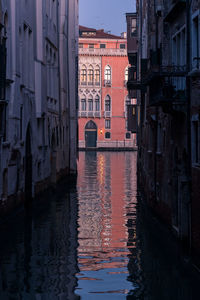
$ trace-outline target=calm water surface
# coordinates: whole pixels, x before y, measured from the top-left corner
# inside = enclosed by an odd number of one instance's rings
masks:
[[[137,197],[136,162],[137,153],[127,152],[95,152],[87,153],[81,152],[79,156],[77,186],[68,187],[65,183],[60,185],[57,191],[34,203],[33,207],[29,211],[21,212],[5,225],[1,225],[0,230],[0,300],[16,300],[20,299],[43,300],[59,299],[66,300],[82,299],[87,300],[133,299],[144,300],[188,300],[199,299],[199,289],[200,280],[197,274],[187,269],[180,261],[180,253],[172,239],[159,230],[156,221],[150,221],[147,214],[143,210]]]

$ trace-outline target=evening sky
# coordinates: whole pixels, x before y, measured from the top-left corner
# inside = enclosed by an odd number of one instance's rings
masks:
[[[121,33],[126,31],[126,18],[125,14],[129,12],[135,12],[135,0],[79,0],[79,24],[88,27],[99,29],[105,29],[105,31],[111,31],[112,34],[120,35]]]

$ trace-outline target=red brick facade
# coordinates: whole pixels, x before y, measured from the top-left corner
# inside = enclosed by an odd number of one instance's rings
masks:
[[[79,148],[85,149],[86,148],[128,148],[133,149],[136,143],[135,139],[135,135],[127,131],[127,123],[126,104],[134,103],[136,99],[128,99],[128,94],[126,86],[128,62],[127,53],[127,42],[125,38],[116,36],[106,33],[102,30],[98,30],[87,28],[80,26],[79,49]],[[96,128],[85,130],[91,120],[93,122],[91,126]],[[99,83],[98,80],[97,69],[99,69]],[[95,101],[99,99],[99,104]]]

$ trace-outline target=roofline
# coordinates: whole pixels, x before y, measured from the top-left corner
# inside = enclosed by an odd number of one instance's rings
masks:
[[[104,40],[106,41],[108,40],[117,41],[122,41],[127,42],[127,39],[123,38],[117,38],[119,39],[115,38],[93,38],[79,37],[79,40],[84,39],[82,40],[87,40],[91,41],[89,40],[98,41],[96,42]]]

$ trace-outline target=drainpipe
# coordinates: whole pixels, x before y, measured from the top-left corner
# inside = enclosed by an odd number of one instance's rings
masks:
[[[191,2],[190,0],[186,0],[186,35],[187,33],[186,40],[186,60],[187,58],[186,64],[187,68],[186,87],[187,111],[187,151],[188,155],[187,164],[187,168],[188,192],[188,227],[189,249],[189,253],[191,253],[192,244],[191,223],[191,203],[192,191],[192,187],[191,176],[192,178],[191,169],[192,164],[191,155],[191,83],[189,75],[189,73],[191,69],[191,22],[190,18],[191,14]]]

